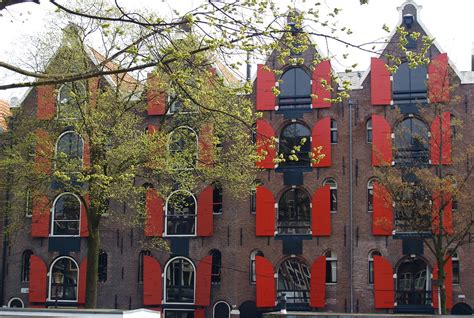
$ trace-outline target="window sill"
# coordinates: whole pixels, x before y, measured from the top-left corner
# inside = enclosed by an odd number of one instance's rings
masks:
[[[286,172],[295,171],[310,172],[312,171],[312,167],[310,166],[295,166],[289,167],[291,166],[285,167],[286,166],[282,167],[278,166],[275,170],[277,172]]]
[[[337,282],[331,283],[327,283],[326,281],[325,285],[328,286],[336,286],[337,284]]]

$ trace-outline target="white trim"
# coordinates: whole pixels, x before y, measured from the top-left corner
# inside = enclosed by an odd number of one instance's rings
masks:
[[[196,291],[197,271],[196,267],[193,262],[189,258],[182,256],[178,256],[171,258],[166,264],[163,273],[164,274],[163,281],[163,304],[177,304],[184,305],[182,304],[195,305]],[[168,302],[166,301],[167,297],[167,288],[166,284],[167,276],[167,271],[169,264],[178,259],[183,259],[190,263],[193,269],[193,282],[194,286],[193,289],[193,301],[188,303],[189,302]]]
[[[165,217],[164,232],[164,236],[171,237],[193,237],[197,236],[197,216],[198,202],[194,194],[189,191],[180,189],[180,190],[173,191],[167,198],[166,200],[165,207]],[[175,194],[179,192],[183,192],[188,194],[193,198],[195,206],[194,213],[194,234],[168,234],[167,231],[168,225],[167,227],[168,215],[168,207],[169,199]]]
[[[56,171],[56,160],[58,153],[58,145],[61,138],[68,134],[72,133],[78,135],[82,143],[82,152],[81,157],[82,167],[84,167],[84,161],[85,143],[84,138],[77,132],[73,130],[66,130],[60,134],[56,140],[54,154],[54,168]]]
[[[330,177],[327,177],[323,182],[323,186],[328,185],[330,186],[330,190],[336,190],[336,204],[338,203],[337,192],[338,186],[337,188],[337,183],[334,178]],[[329,212],[333,213],[337,213],[337,210],[332,210]],[[334,185],[328,184],[329,181],[331,181],[335,184]],[[330,203],[332,199],[330,196]]]
[[[215,308],[219,303],[223,303],[226,304],[229,310],[229,315],[226,317],[230,318],[231,311],[231,307],[226,301],[220,300],[221,301],[217,301],[213,306],[212,311],[212,317],[215,318]]]
[[[58,195],[54,200],[51,209],[51,221],[49,237],[80,237],[81,221],[81,211],[83,207],[82,202],[79,197],[75,194],[71,192],[63,192]],[[53,231],[54,229],[54,221],[55,209],[55,205],[58,199],[65,195],[71,195],[75,197],[79,202],[79,222],[78,231],[77,235],[54,235]],[[67,220],[62,220],[65,221],[69,221]],[[75,221],[73,220],[68,220],[71,221]]]
[[[18,297],[13,297],[9,299],[7,305],[7,307],[12,308],[19,308],[17,307],[11,307],[11,303],[15,300],[19,300],[21,302],[22,306],[21,308],[25,308],[25,307],[24,303],[22,299]]]
[[[80,276],[79,278],[80,273],[80,269],[78,264],[75,259],[69,256],[61,256],[57,258],[51,263],[51,264],[48,271],[48,296],[47,301],[57,301],[51,297],[51,286],[52,274],[52,270],[55,264],[56,263],[60,260],[66,258],[72,260],[74,264],[75,264],[77,269],[76,288],[76,298],[73,300],[56,300],[59,302],[77,302],[78,300],[79,286]]]
[[[175,128],[168,134],[167,147],[167,151],[170,155],[171,154],[170,149],[170,144],[172,135],[178,130],[181,129],[186,129],[190,131],[194,134],[196,143],[196,161],[195,166],[199,159],[199,136],[195,130],[189,126],[185,125],[183,125]],[[189,170],[193,168],[191,168],[172,168],[175,170]]]

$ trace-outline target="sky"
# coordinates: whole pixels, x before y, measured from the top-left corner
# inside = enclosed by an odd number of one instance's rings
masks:
[[[474,0],[416,0],[415,3],[423,7],[419,13],[419,19],[433,36],[443,51],[448,52],[449,57],[458,70],[465,71],[471,70],[471,51],[474,40],[474,20],[471,15],[474,10]],[[387,33],[381,29],[384,24],[393,29],[399,21],[399,15],[397,8],[405,2],[401,0],[370,0],[368,5],[361,6],[358,0],[321,0],[321,6],[322,10],[332,7],[343,8],[338,19],[345,25],[349,26],[354,31],[350,39],[357,43],[364,43],[387,37]],[[39,34],[45,27],[48,14],[55,8],[46,0],[41,0],[41,4],[28,3],[11,6],[7,9],[0,11],[0,61],[12,62],[17,54],[23,53],[29,46],[24,40],[25,36]],[[172,9],[185,10],[193,6],[199,5],[204,0],[119,0],[119,3],[132,9],[143,8],[153,10],[163,16],[173,15]],[[358,63],[357,70],[363,71],[367,70],[370,60],[370,56],[361,52],[351,52],[349,59],[345,61],[338,58],[332,64],[335,69],[341,71],[354,62]],[[24,94],[24,88],[15,90],[0,90],[0,99],[9,100],[13,97],[21,98]],[[304,0],[274,0],[282,7],[289,5],[299,8],[307,6]],[[6,84],[19,79],[0,69],[0,84]],[[330,53],[340,55],[339,48],[332,48]],[[60,3],[68,3],[64,0]]]

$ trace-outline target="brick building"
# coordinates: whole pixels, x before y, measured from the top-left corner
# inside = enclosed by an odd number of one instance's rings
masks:
[[[433,64],[410,69],[404,62],[392,76],[387,72],[384,58],[372,58],[370,71],[347,74],[353,84],[350,101],[332,104],[324,100],[332,94],[318,85],[323,79],[337,90],[337,83],[331,83],[331,61],[323,61],[314,67],[310,64],[316,52],[310,49],[299,56],[305,59],[305,66],[299,67],[278,64],[275,53],[267,59],[266,66],[284,71],[279,78],[258,64],[253,94],[256,109],[264,114],[256,123],[256,143],[267,152],[265,158],[257,164],[263,169],[257,178],[260,184],[249,201],[236,200],[227,195],[225,186],[220,190],[210,186],[194,193],[177,190],[167,198],[158,198],[151,188],[147,193],[148,225],[145,230],[136,228],[124,229],[109,223],[102,231],[102,251],[99,258],[99,277],[98,306],[109,308],[155,308],[164,311],[167,317],[256,317],[262,312],[276,309],[279,298],[285,293],[288,309],[349,312],[431,312],[438,302],[433,296],[432,276],[435,261],[419,242],[396,226],[403,218],[403,214],[381,202],[380,194],[383,190],[374,178],[374,167],[388,163],[403,166],[420,162],[424,165],[434,164],[436,150],[428,140],[438,138],[431,130],[437,125],[421,115],[417,105],[429,106],[435,101],[433,89],[442,89],[445,82],[427,85],[429,81],[449,72],[454,89],[449,95],[461,97],[442,118],[461,118],[465,125],[457,130],[468,145],[474,138],[471,128],[471,102],[474,90],[473,72],[460,72],[450,63],[446,53],[436,43],[428,50]],[[78,204],[75,208],[79,217],[72,233],[62,233],[54,216],[59,202],[74,204],[74,198],[59,193],[46,219],[36,216],[33,207],[31,222],[6,249],[4,292],[7,305],[42,306],[78,306],[84,302],[86,232]],[[448,308],[459,302],[474,304],[472,243],[461,247],[448,264],[447,276]],[[419,18],[419,7],[410,0],[400,7],[400,23],[411,32],[427,33]],[[271,137],[278,138],[278,152],[287,154],[304,139],[309,140],[296,154],[301,160],[274,164],[276,150],[261,142]],[[139,242],[143,236],[161,236],[170,244],[171,252],[142,250]],[[172,195],[183,197],[190,201],[187,220],[173,218]],[[169,111],[165,104],[149,104],[147,123],[154,124]],[[32,89],[22,103],[24,107],[41,108],[41,97]],[[404,145],[400,135],[407,132],[428,142],[414,146]],[[324,157],[317,164],[308,159],[308,153],[316,146],[322,146]],[[449,159],[465,144],[453,145],[454,152],[442,156],[450,166]],[[408,42],[407,48],[414,50],[421,47],[421,39]],[[395,227],[380,226],[380,221],[389,216]],[[395,35],[384,50],[392,52],[396,47]],[[280,95],[276,98],[271,89],[279,81]],[[72,250],[57,247],[62,246],[77,244]],[[450,126],[445,131],[455,133]],[[225,75],[222,68],[217,74]]]

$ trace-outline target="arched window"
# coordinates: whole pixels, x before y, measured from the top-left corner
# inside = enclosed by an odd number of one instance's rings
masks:
[[[287,303],[292,304],[309,304],[310,278],[310,271],[309,267],[305,261],[299,258],[292,257],[284,260],[280,265],[278,271],[278,275],[277,292],[280,297],[283,293],[286,295]]]
[[[281,82],[279,86],[280,93],[278,97],[279,99],[279,110],[311,109],[311,77],[301,68],[294,67],[296,68],[291,68],[284,72],[281,78]]]
[[[106,282],[107,280],[107,272],[108,260],[108,256],[106,252],[104,250],[100,249],[99,251],[98,264],[98,282]]]
[[[279,151],[285,160],[278,165],[286,167],[303,166],[309,166],[311,162],[310,158],[311,144],[310,140],[311,134],[310,130],[305,126],[299,123],[291,123],[283,128],[280,135],[279,144]]]
[[[330,134],[331,144],[337,144],[338,142],[338,136],[337,123],[335,119],[331,119],[330,128]]]
[[[373,119],[369,118],[366,123],[366,142],[368,143],[372,143],[372,120]]]
[[[407,117],[395,127],[395,160],[397,164],[414,166],[412,165],[428,164],[429,160],[429,131],[424,122],[417,118],[413,117]]]
[[[212,256],[212,263],[211,280],[212,284],[219,284],[221,281],[221,264],[222,266],[221,252],[216,249],[212,249],[209,254]]]
[[[82,137],[76,132],[72,131],[66,131],[61,134],[58,138],[56,145],[56,159],[61,161],[62,157],[60,156],[66,156],[68,160],[75,159],[79,160],[82,165],[83,153],[83,149],[84,145]]]
[[[217,183],[216,182],[213,186],[213,213],[216,214],[222,214],[222,188],[221,184]]]
[[[148,250],[141,250],[139,254],[138,274],[138,282],[141,283],[143,282],[144,272],[144,256],[151,256],[151,252]]]
[[[324,255],[326,256],[326,283],[332,284],[333,283],[337,283],[337,254],[331,250],[327,250]]]
[[[337,212],[337,184],[335,180],[331,178],[329,178],[324,181],[323,185],[329,185],[330,187],[330,211],[333,213]]]
[[[367,183],[367,210],[369,213],[373,212],[373,193],[374,183],[376,180],[376,178],[371,178]]]
[[[170,133],[168,143],[168,149],[170,153],[173,158],[173,168],[178,169],[189,169],[194,168],[198,158],[198,137],[196,133],[192,128],[185,126],[181,126],[176,128]]]
[[[24,303],[21,298],[15,297],[9,300],[7,304],[7,307],[12,308],[24,308]]]
[[[179,190],[172,193],[168,198],[166,204],[166,236],[184,236],[195,235],[196,223],[196,199],[189,191]]]
[[[55,200],[53,204],[53,209],[51,231],[51,236],[75,236],[79,235],[81,202],[77,196],[71,193],[63,193],[58,196]]]
[[[51,264],[49,275],[49,295],[48,300],[53,301],[77,301],[77,289],[79,277],[78,266],[75,260],[70,257],[65,256],[58,258]]]
[[[195,272],[195,268],[191,261],[183,257],[176,257],[168,262],[165,268],[165,299],[166,303],[194,303]]]
[[[31,250],[27,249],[22,253],[21,268],[21,282],[29,282],[30,261],[30,258],[33,253]]]
[[[419,103],[425,103],[427,96],[427,87],[426,83],[427,77],[427,69],[425,65],[421,65],[415,68],[410,68],[408,63],[403,63],[398,66],[397,70],[393,75],[393,99],[395,104],[400,106],[409,105],[415,105]]]
[[[457,252],[456,252],[452,254],[452,283],[455,284],[460,284],[460,262],[459,257]]]
[[[382,256],[382,255],[379,251],[373,250],[375,251],[371,251],[368,256],[368,282],[369,284],[373,284],[374,282],[374,261],[373,257],[376,256]]]
[[[85,85],[80,82],[74,82],[72,83],[66,83],[62,85],[59,89],[58,93],[58,97],[57,110],[59,119],[76,119],[80,117],[80,107],[86,100],[87,95]]]
[[[213,318],[230,318],[230,310],[231,310],[230,306],[227,302],[223,301],[219,301],[215,303],[213,307]]]
[[[310,234],[310,216],[311,212],[310,205],[311,200],[307,192],[299,188],[290,188],[283,193],[278,204],[278,234]]]
[[[250,282],[251,284],[255,284],[256,282],[256,256],[264,256],[263,252],[262,252],[259,250],[253,250],[250,255]]]

